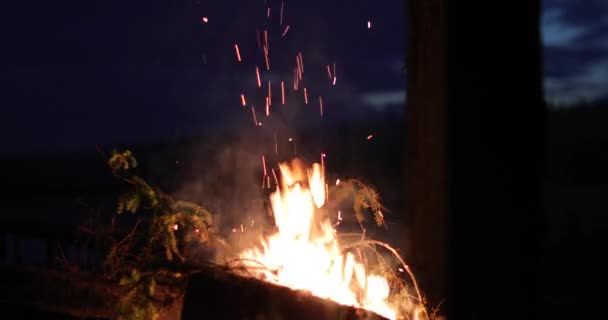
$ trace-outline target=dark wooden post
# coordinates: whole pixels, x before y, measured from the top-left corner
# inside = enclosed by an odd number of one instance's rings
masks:
[[[5,232],[1,230],[0,231],[0,263],[6,263],[7,244],[6,237],[7,237]]]
[[[436,307],[446,296],[446,254],[447,196],[446,173],[446,100],[445,56],[444,0],[409,0],[408,5],[409,37],[407,57],[407,64],[406,141],[406,211],[407,231],[404,235],[405,256],[417,277],[430,305]]]
[[[449,300],[448,319],[538,319],[543,304],[539,297],[539,265],[542,216],[542,190],[541,177],[543,141],[543,113],[540,29],[540,0],[516,1],[451,1],[446,14],[447,40],[449,216],[450,220],[449,255]]]
[[[406,107],[406,185],[408,233],[404,237],[407,258],[419,279],[432,307],[447,297],[446,303],[442,307],[450,319],[520,318],[523,310],[539,310],[537,277],[542,203],[541,175],[543,116],[539,1],[526,1],[517,3],[485,1],[452,2],[448,8],[446,0],[409,0],[408,92]]]

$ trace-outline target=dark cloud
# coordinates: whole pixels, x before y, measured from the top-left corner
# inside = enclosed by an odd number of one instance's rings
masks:
[[[604,0],[585,0],[567,1],[545,0],[548,6],[552,8],[559,8],[563,13],[562,19],[565,24],[586,26],[587,27],[591,27],[603,24],[602,20],[608,11],[608,3]]]
[[[602,48],[608,52],[608,9],[606,12],[607,17],[604,23],[596,25],[592,28],[587,29],[577,40],[578,43],[586,44],[590,47]]]
[[[555,78],[561,78],[570,77],[574,75],[578,75],[594,65],[603,61],[608,55],[608,49],[595,47],[589,48],[569,46],[567,47],[545,47],[545,76]]]
[[[543,22],[543,35],[545,46],[544,58],[545,74],[545,86],[547,98],[561,100],[575,100],[580,98],[591,99],[608,95],[608,82],[602,79],[608,79],[606,65],[608,54],[608,2],[601,0],[567,1],[563,0],[546,0],[542,3],[544,7]]]

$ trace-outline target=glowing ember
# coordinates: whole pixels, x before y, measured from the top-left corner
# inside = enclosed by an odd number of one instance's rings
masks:
[[[268,84],[268,105],[271,106],[272,106],[272,99],[271,82],[269,79]]]
[[[246,105],[246,99],[244,94],[242,94],[240,95],[241,101],[241,103],[244,108]]]
[[[268,70],[270,70],[270,67],[268,55],[268,47],[266,46],[264,46],[264,53],[266,68]]]
[[[201,20],[202,23],[208,23],[208,21],[209,21],[207,17],[202,17]]]
[[[298,57],[301,69],[301,73],[304,74],[304,66],[303,59],[301,51],[298,52]]]
[[[259,68],[260,67],[256,66],[256,76],[258,88],[261,88],[261,80],[260,75]]]
[[[257,127],[258,123],[258,122],[255,111],[255,107],[253,106],[251,107],[253,118],[254,123]],[[261,126],[261,122],[259,125]]]
[[[235,50],[237,58],[237,61],[239,62],[243,61],[241,59],[240,51],[238,45],[239,44],[235,44]]]
[[[320,112],[320,116],[323,117],[323,101],[321,96],[319,96],[319,104]]]
[[[274,234],[262,240],[262,249],[255,248],[243,252],[240,256],[251,269],[258,268],[260,263],[268,269],[260,269],[261,276],[267,281],[298,290],[306,290],[317,296],[335,301],[342,304],[366,309],[390,319],[396,319],[396,312],[387,302],[390,290],[388,280],[378,275],[368,274],[363,264],[357,261],[352,253],[342,252],[336,236],[336,232],[329,219],[321,219],[317,209],[323,206],[326,198],[324,177],[320,164],[315,163],[311,170],[306,170],[295,161],[290,165],[280,163],[281,185],[270,197],[274,216],[274,221],[278,231]]]
[[[269,117],[270,115],[270,108],[269,99],[267,96],[265,99],[266,104],[265,105],[266,116]]]

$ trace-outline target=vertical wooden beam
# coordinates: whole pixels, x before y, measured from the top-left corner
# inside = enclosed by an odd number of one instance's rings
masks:
[[[407,231],[404,237],[405,257],[412,267],[431,306],[437,306],[446,296],[446,251],[447,197],[446,174],[446,106],[445,49],[444,0],[409,0],[408,5],[409,39],[408,43],[407,60],[406,144],[406,211]]]
[[[540,28],[540,0],[510,2],[482,1],[451,1],[447,10],[448,145],[450,226],[449,251],[449,302],[448,319],[485,319],[489,318],[512,319],[537,319],[543,303],[539,298],[539,264],[542,217],[542,186],[541,182],[543,122],[542,82]]]
[[[7,242],[6,240],[7,236],[5,232],[0,230],[0,263],[6,263],[7,253]]]

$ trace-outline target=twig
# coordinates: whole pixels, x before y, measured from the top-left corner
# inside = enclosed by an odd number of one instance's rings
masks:
[[[379,246],[383,247],[391,252],[399,261],[403,267],[407,272],[414,286],[417,296],[418,301],[422,303],[423,301],[417,282],[412,272],[407,264],[403,260],[396,250],[389,245],[383,242],[375,240],[363,240],[365,241],[360,241],[347,246],[345,248],[351,247],[366,246],[370,244]],[[425,312],[426,314],[426,309]]]

